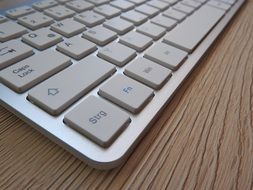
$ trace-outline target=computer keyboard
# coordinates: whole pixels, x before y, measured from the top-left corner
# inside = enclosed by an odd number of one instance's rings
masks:
[[[0,92],[1,104],[35,128],[88,164],[96,168],[107,169],[115,167],[123,163],[174,94],[177,89],[187,77],[191,71],[244,2],[243,0],[89,0],[31,0],[26,3],[0,12]]]

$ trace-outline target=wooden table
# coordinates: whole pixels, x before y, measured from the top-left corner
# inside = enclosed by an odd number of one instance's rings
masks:
[[[155,124],[134,151],[128,160],[122,167],[107,171],[99,171],[91,168],[45,137],[4,108],[0,107],[0,189],[18,189],[22,188],[43,189],[47,188],[54,189],[93,189],[97,188],[102,189],[165,189],[233,189],[244,190],[253,189],[253,1],[248,1],[242,8],[199,65],[180,89]],[[0,3],[1,8],[7,0],[5,0]]]

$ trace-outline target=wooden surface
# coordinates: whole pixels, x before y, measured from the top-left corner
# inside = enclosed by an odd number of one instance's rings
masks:
[[[80,161],[9,112],[3,108],[0,108],[0,189],[22,189],[26,188],[37,189],[63,189],[67,188],[72,189],[153,189],[233,189],[244,190],[253,189],[253,73],[253,1],[248,1],[219,38],[207,55],[176,94],[159,119],[137,147],[126,163],[122,167],[109,171],[99,171],[91,168]]]

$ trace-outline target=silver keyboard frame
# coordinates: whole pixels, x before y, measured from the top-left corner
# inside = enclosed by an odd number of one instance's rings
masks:
[[[96,96],[100,85],[95,88],[89,93],[74,104],[60,115],[56,117],[50,115],[30,102],[26,98],[28,93],[18,94],[8,88],[1,83],[0,86],[0,104],[39,131],[50,139],[58,144],[92,167],[100,169],[110,169],[120,165],[127,159],[131,152],[140,140],[152,125],[163,109],[167,104],[173,95],[190,73],[204,55],[215,40],[232,18],[244,2],[244,0],[238,0],[233,6],[195,50],[182,65],[173,75],[160,91],[155,91],[155,96],[139,114],[134,115],[127,111],[132,120],[130,124],[113,143],[109,148],[102,148],[78,132],[64,124],[63,121],[64,115],[71,110],[87,97],[85,96],[92,94]],[[117,73],[123,73],[124,67],[122,68],[117,68]],[[26,5],[30,5],[38,0],[34,0],[24,4]],[[0,13],[4,15],[5,10],[1,10]],[[140,53],[137,57],[142,56]]]

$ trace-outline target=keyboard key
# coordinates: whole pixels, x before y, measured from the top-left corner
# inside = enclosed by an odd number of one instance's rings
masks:
[[[90,96],[83,101],[75,108],[68,113],[64,118],[64,122],[69,126],[73,128],[89,138],[90,139],[101,146],[108,147],[114,141],[130,122],[130,119],[128,115],[112,104],[100,98],[94,96]]]
[[[136,31],[148,36],[154,39],[154,40],[158,40],[160,38],[166,33],[166,29],[157,25],[153,24],[149,22],[147,22],[137,28]]]
[[[186,14],[189,15],[193,13],[194,12],[194,8],[192,7],[187,6],[181,3],[178,3],[176,4],[171,8],[181,12]]]
[[[145,49],[152,44],[152,39],[142,34],[138,33],[134,31],[132,31],[123,36],[119,39],[119,42],[129,47],[134,49],[139,52],[143,51]]]
[[[236,1],[237,0],[221,0],[222,2],[227,4],[234,5]]]
[[[84,25],[78,22],[71,19],[65,19],[65,20],[55,23],[51,25],[51,30],[52,30],[66,37],[71,37],[78,34],[82,32],[86,29]]]
[[[179,22],[180,22],[184,19],[185,19],[187,15],[184,13],[183,13],[171,8],[169,8],[169,9],[165,11],[162,13],[164,17],[165,16],[171,18]]]
[[[35,10],[28,6],[22,6],[17,8],[16,8],[8,10],[7,12],[6,10],[6,16],[10,17],[8,18],[17,19],[19,17],[27,15],[32,13],[36,11]]]
[[[129,11],[125,13],[121,14],[121,18],[122,18],[129,21],[134,23],[135,25],[139,25],[146,21],[147,21],[148,17],[145,15],[141,13],[137,12],[133,10],[132,10],[130,11]]]
[[[202,4],[206,3],[207,0],[194,0],[201,3]]]
[[[71,63],[69,58],[57,52],[50,50],[45,51],[41,52],[32,56],[5,69],[0,71],[0,75],[1,81],[11,88],[17,92],[21,93],[27,90],[42,81],[70,65]]]
[[[67,7],[79,13],[84,11],[92,9],[94,6],[94,5],[88,2],[81,0],[73,0],[75,1],[71,1],[67,3],[66,2],[66,7]]]
[[[134,4],[125,0],[116,0],[109,3],[111,4],[111,5],[122,10],[123,11],[127,11],[134,8]]]
[[[114,42],[115,43],[112,43],[99,50],[97,55],[102,58],[120,67],[124,65],[136,56],[136,52],[132,49],[118,43]]]
[[[54,22],[53,19],[41,13],[37,12],[23,17],[18,18],[18,23],[19,23],[24,26],[32,30],[35,30],[44,27],[48,26]]]
[[[162,66],[147,59],[143,58],[138,58],[128,65],[127,66],[124,72],[125,74],[134,79],[140,82],[145,84],[154,89],[160,89],[161,87],[165,82],[171,75],[172,74],[171,70],[168,69]]]
[[[79,59],[83,58],[89,54],[95,51],[97,48],[95,44],[89,41],[79,37],[80,36],[75,36],[62,42],[57,45],[57,50],[75,59]]]
[[[221,9],[227,11],[230,9],[231,5],[229,4],[224,3],[219,1],[213,0],[209,0],[211,1],[208,1],[207,5],[213,6],[213,7]]]
[[[92,27],[99,24],[103,23],[105,21],[105,17],[96,13],[95,13],[92,11],[87,11],[85,12],[74,16],[74,20],[75,20],[83,24],[84,24],[89,27]]]
[[[135,8],[136,11],[144,14],[150,17],[152,17],[158,14],[159,13],[159,9],[153,7],[145,4],[141,5]]]
[[[177,23],[178,22],[174,20],[160,15],[159,15],[155,17],[151,20],[151,23],[155,24],[159,26],[161,26],[165,28],[167,29],[165,30],[170,30],[174,27],[175,27]]]
[[[43,50],[52,46],[58,43],[63,40],[61,36],[58,34],[46,28],[43,28],[36,31],[26,34],[23,37],[22,35],[22,40],[28,44],[40,50]]]
[[[83,33],[83,37],[99,45],[104,45],[112,41],[117,38],[117,34],[114,32],[105,28],[102,26],[97,26],[88,30]]]
[[[130,2],[134,3],[135,5],[139,5],[145,2],[147,0],[127,0]]]
[[[71,0],[55,0],[59,3],[64,4],[70,1],[73,1]]]
[[[13,40],[3,43],[0,44],[0,70],[14,63],[26,58],[27,57],[33,54],[33,49],[18,40]]]
[[[0,16],[0,24],[7,21],[9,20],[5,17],[1,15]]]
[[[56,6],[45,10],[44,13],[49,16],[55,19],[56,20],[61,20],[66,18],[71,17],[76,13],[70,9],[67,8],[61,5],[58,6]]]
[[[58,5],[58,3],[56,1],[52,0],[41,0],[43,1],[36,2],[33,4],[33,8],[38,9],[36,10],[43,11],[45,9]]]
[[[210,6],[204,5],[199,9],[192,15],[170,32],[166,34],[163,41],[167,43],[177,47],[188,52],[192,52],[193,50],[206,35],[211,29],[220,19],[224,14],[226,12],[224,11]],[[187,31],[187,35],[185,35],[185,31]]]
[[[2,23],[0,25],[0,42],[5,42],[12,39],[19,37],[28,32],[27,29],[26,29],[22,26],[14,22],[10,21]]]
[[[167,3],[170,5],[173,5],[179,1],[180,0],[160,0]]]
[[[105,27],[118,33],[119,34],[124,34],[134,28],[134,25],[132,23],[122,19],[120,17],[116,17],[106,21],[103,25]]]
[[[121,12],[121,10],[119,9],[106,4],[107,5],[102,5],[94,8],[94,12],[96,12],[104,16],[108,19],[116,16],[120,14]]]
[[[159,42],[152,47],[146,51],[144,57],[162,65],[163,66],[172,70],[177,70],[178,68],[184,61],[187,57],[187,53],[174,47],[170,46],[166,44],[162,43]]]
[[[53,115],[57,115],[59,114],[73,103],[83,96],[96,86],[115,72],[115,67],[112,65],[102,60],[100,60],[94,56],[84,59],[78,63],[66,69],[54,76],[43,82],[31,90],[28,94],[28,99],[32,102],[48,112]]]
[[[95,6],[100,5],[107,3],[109,3],[110,0],[86,0],[90,2],[92,2],[90,3],[97,5]]]
[[[154,95],[154,93],[152,89],[126,76],[122,75],[116,75],[116,76],[112,78],[103,85],[102,86],[99,90],[99,95],[100,95],[105,98],[122,107],[133,113],[137,113],[141,111],[148,102]]]
[[[159,0],[150,0],[152,1],[148,1],[147,4],[160,10],[164,10],[168,8],[169,6],[169,4],[161,1]]]
[[[199,8],[201,5],[201,3],[193,0],[183,0],[182,3],[182,4],[195,8]]]

